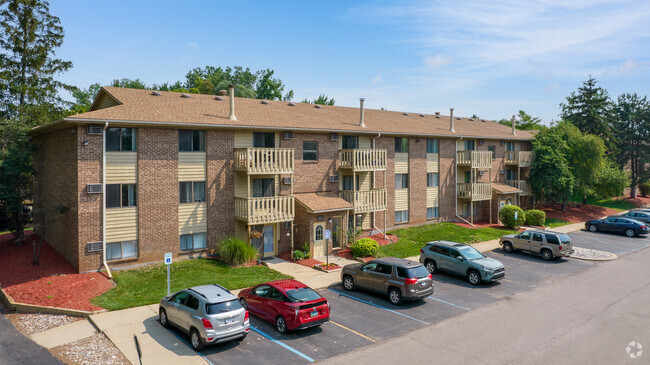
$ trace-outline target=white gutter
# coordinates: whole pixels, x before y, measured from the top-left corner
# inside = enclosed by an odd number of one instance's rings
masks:
[[[103,264],[107,272],[109,278],[113,278],[106,259],[106,133],[109,123],[106,121],[103,130],[103,140],[102,167],[102,231],[102,258]]]
[[[456,181],[454,182],[455,188],[455,210],[454,212],[456,217],[465,222],[473,227],[475,227],[475,225],[474,225],[463,218],[457,214],[458,200],[458,187],[457,189],[458,184],[457,179],[458,181],[458,173],[457,156],[458,148],[457,150],[458,145],[457,142],[463,140],[463,137],[462,137],[456,141],[455,146],[455,155],[454,157],[456,169]]]

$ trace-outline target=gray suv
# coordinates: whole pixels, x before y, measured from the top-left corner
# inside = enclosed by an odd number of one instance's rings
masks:
[[[474,285],[478,285],[483,281],[495,281],[505,277],[505,269],[503,264],[499,261],[485,256],[473,247],[465,244],[449,241],[433,241],[428,243],[420,251],[420,262],[424,264],[426,268],[430,273],[434,274],[439,271],[444,271],[465,276],[470,284]]]
[[[167,327],[173,325],[189,335],[192,347],[197,351],[202,350],[205,345],[218,343],[236,339],[243,340],[249,332],[249,313],[240,304],[236,297],[223,287],[215,284],[188,288],[162,298],[159,307],[159,319],[162,326]]]
[[[528,230],[521,233],[512,235],[505,235],[501,237],[499,242],[504,252],[509,253],[518,250],[538,254],[546,261],[554,259],[552,258],[569,256],[573,251],[572,245],[570,237],[566,234],[551,231],[539,230]]]
[[[432,278],[428,271],[419,263],[405,259],[388,257],[373,260],[366,263],[353,264],[347,265],[342,269],[341,278],[344,289],[350,291],[358,287],[370,290],[387,295],[391,303],[396,305],[401,304],[403,300],[415,300],[424,298],[433,294],[434,290]]]

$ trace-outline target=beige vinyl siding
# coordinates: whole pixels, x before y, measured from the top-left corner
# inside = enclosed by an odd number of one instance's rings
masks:
[[[109,96],[102,94],[102,98],[98,101],[96,109],[102,109],[114,106],[119,105],[114,99]]]
[[[427,190],[427,201],[426,206],[429,207],[435,207],[439,205],[439,187],[428,187]]]
[[[363,172],[358,175],[359,182],[360,186],[359,190],[361,191],[370,190],[371,186],[370,181],[370,173],[368,172]]]
[[[395,191],[395,211],[409,210],[408,198],[409,200],[409,193],[408,189],[399,189]]]
[[[437,153],[427,153],[426,158],[427,158],[426,162],[427,166],[427,172],[439,172],[439,154]]]
[[[247,175],[246,175],[242,173],[235,173],[235,196],[238,197],[248,197],[247,186],[248,186],[247,181]]]
[[[363,213],[362,216],[362,229],[367,230],[372,228],[371,225],[371,221],[369,213]]]
[[[179,234],[185,234],[205,232],[207,231],[207,224],[206,213],[207,205],[204,201],[199,203],[193,203],[179,204],[178,208],[179,226]]]
[[[178,159],[178,177],[179,181],[205,181],[206,171],[206,152],[179,152]]]
[[[138,233],[137,229],[138,225],[138,216],[137,207],[125,207],[121,208],[112,208],[106,209],[106,242],[119,242],[124,241],[137,240]]]
[[[515,142],[515,151],[520,151],[521,149],[521,143],[519,142]]]
[[[471,171],[469,170],[471,169],[462,167],[464,168],[459,167],[458,169],[457,178],[457,182],[460,183],[465,183],[465,176],[466,172]]]
[[[106,152],[106,184],[115,184],[119,183],[124,184],[131,184],[137,182],[137,152]]]
[[[371,148],[371,140],[370,136],[364,135],[363,136],[359,136],[359,148]]]
[[[234,148],[240,148],[253,147],[253,131],[235,131],[234,140]],[[277,149],[280,145],[280,133],[274,133],[275,146]]]
[[[465,140],[457,140],[457,150],[460,151],[464,151],[465,149]]]
[[[408,166],[409,162],[408,153],[395,153],[395,173],[408,173]]]
[[[247,227],[245,223],[239,220],[235,221],[235,237],[248,243],[249,242],[248,231]]]

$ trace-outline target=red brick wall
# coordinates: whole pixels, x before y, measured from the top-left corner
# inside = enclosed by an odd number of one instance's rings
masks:
[[[97,242],[102,240],[102,194],[87,194],[86,187],[89,183],[102,183],[102,169],[103,137],[100,135],[86,135],[86,126],[81,125],[78,130],[78,175],[76,179],[78,183],[77,191],[79,204],[78,209],[78,221],[79,229],[78,250],[77,254],[80,260],[79,271],[84,271],[97,270],[101,268],[102,262],[102,252],[87,252],[86,247],[87,243],[92,242]],[[84,146],[83,141],[88,141],[88,145]]]
[[[409,138],[409,224],[421,224],[426,223],[427,182],[426,153],[426,145],[427,143],[425,138]]]
[[[395,204],[395,171],[394,167],[395,151],[395,143],[393,137],[380,137],[375,140],[375,148],[380,149],[385,149],[387,152],[386,175],[387,204],[387,208],[386,212],[375,212],[375,222],[378,228],[385,230],[392,228],[394,226]],[[381,170],[375,173],[376,181],[375,187],[379,188],[384,186],[383,178],[384,174]],[[386,220],[386,227],[384,227],[384,215]]]
[[[347,211],[343,211],[324,213],[308,213],[302,204],[296,203],[296,219],[294,249],[302,250],[304,244],[309,242],[310,250],[313,250],[314,239],[313,234],[314,225],[318,220],[318,216],[322,216],[324,222],[327,222],[329,218],[336,217],[341,217],[341,226],[344,231],[347,230],[348,218]],[[289,250],[290,250],[290,241],[287,247],[278,253],[281,254]],[[344,235],[341,235],[341,246],[345,246]],[[330,224],[326,224],[327,229],[331,229]],[[329,249],[332,250],[332,244],[329,242]]]
[[[501,175],[500,171],[505,168],[505,146],[500,144],[500,140],[485,140],[483,145],[476,143],[477,147],[477,150],[486,151],[488,150],[488,146],[491,145],[495,146],[495,158],[492,162],[492,168],[491,175],[492,179],[490,180],[489,172],[487,170],[483,176],[479,176],[478,182],[488,182],[490,181],[505,184],[505,174]]]
[[[293,188],[295,193],[314,192],[330,191],[338,194],[338,182],[331,183],[329,179],[330,175],[337,175],[337,162],[339,147],[339,142],[330,140],[328,133],[298,133],[296,132],[293,139],[287,140],[280,138],[280,148],[293,148],[295,161],[294,178],[294,184]],[[318,161],[303,161],[303,142],[318,142]],[[288,193],[289,186],[281,184],[282,193]]]
[[[448,138],[439,138],[439,177],[440,181],[439,192],[439,216],[442,221],[447,221],[456,220],[455,214],[456,194],[456,183],[457,179],[456,174],[455,160],[456,148],[456,140]]]
[[[206,132],[207,174],[207,219],[208,239],[207,237],[208,248],[214,248],[220,239],[230,236],[234,236],[235,227],[234,208],[234,174],[233,170],[234,154],[234,132],[230,131],[217,131],[211,130]]]

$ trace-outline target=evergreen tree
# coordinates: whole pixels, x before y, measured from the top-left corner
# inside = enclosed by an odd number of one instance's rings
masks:
[[[633,94],[624,94],[618,97],[618,101],[615,108],[617,117],[614,130],[618,145],[617,161],[622,168],[627,168],[630,172],[630,197],[636,198],[639,183],[650,177],[650,171],[647,170],[650,163],[650,104],[645,97],[640,97],[635,93]]]

